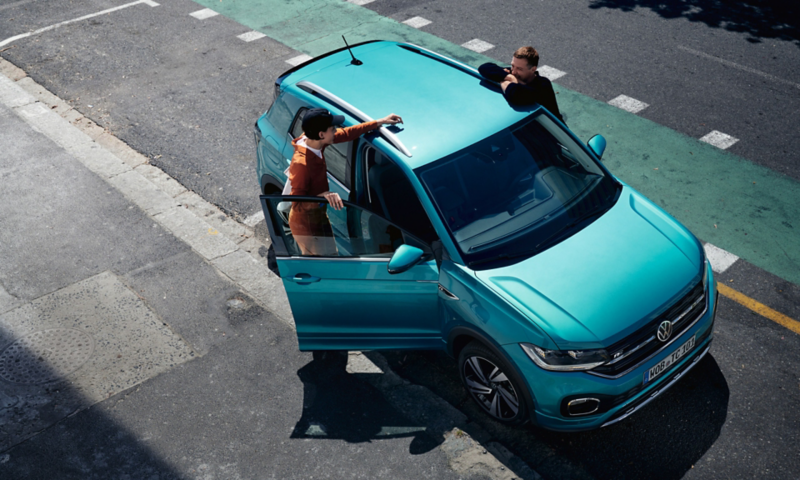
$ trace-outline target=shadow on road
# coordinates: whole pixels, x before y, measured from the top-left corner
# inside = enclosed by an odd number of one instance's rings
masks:
[[[158,478],[168,480],[183,477],[132,432],[100,408],[90,408],[93,402],[71,387],[71,378],[53,369],[51,365],[65,362],[42,339],[41,330],[19,338],[9,333],[0,314],[0,478],[13,479]],[[68,329],[49,330],[63,336]]]
[[[627,12],[633,11],[636,7],[649,9],[666,19],[685,18],[693,22],[701,22],[712,28],[723,28],[729,31],[749,33],[749,42],[759,43],[765,39],[778,39],[792,42],[800,48],[800,3],[795,0],[754,0],[732,1],[708,0],[592,0],[590,8],[595,9],[606,8],[617,9]]]
[[[387,352],[387,358],[396,372],[413,383],[426,386],[455,406],[484,428],[499,442],[509,449],[546,479],[600,478],[630,479],[649,478],[681,478],[714,445],[726,420],[730,393],[727,382],[715,360],[709,354],[675,386],[633,416],[615,425],[598,430],[579,433],[557,433],[534,427],[506,427],[490,420],[467,396],[459,382],[456,362],[444,354],[436,352]]]
[[[390,405],[379,392],[362,379],[357,378],[346,371],[348,357],[347,352],[315,352],[313,361],[296,372],[304,385],[304,398],[303,413],[290,438],[340,439],[352,443],[370,442],[375,440],[406,437],[413,437],[409,450],[411,454],[421,454],[430,451],[442,442],[433,439],[426,431],[426,427],[422,425],[413,425]]]

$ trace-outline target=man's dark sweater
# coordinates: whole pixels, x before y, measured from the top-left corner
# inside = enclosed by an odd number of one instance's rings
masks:
[[[528,84],[510,83],[504,92],[504,96],[510,105],[527,105],[538,103],[563,122],[557,103],[554,91],[551,83],[548,79],[540,76],[537,70],[533,81]],[[481,75],[490,80],[497,82],[503,82],[506,77],[509,73],[501,66],[491,63],[485,63],[478,68]]]

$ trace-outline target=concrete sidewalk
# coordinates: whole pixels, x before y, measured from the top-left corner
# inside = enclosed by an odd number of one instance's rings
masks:
[[[0,360],[0,477],[5,478],[493,478],[536,478],[535,473],[478,429],[467,425],[466,417],[422,387],[407,384],[389,370],[382,357],[372,354],[314,356],[298,351],[290,312],[280,280],[267,271],[265,255],[267,244],[257,238],[252,227],[238,223],[151,165],[141,156],[0,59]]]

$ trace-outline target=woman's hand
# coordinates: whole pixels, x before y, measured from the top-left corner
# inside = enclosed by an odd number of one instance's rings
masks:
[[[403,123],[402,117],[393,113],[385,117],[377,120],[380,125],[394,125],[399,123]]]
[[[334,210],[339,210],[343,208],[343,203],[338,193],[334,192],[327,191],[317,195],[325,198]]]

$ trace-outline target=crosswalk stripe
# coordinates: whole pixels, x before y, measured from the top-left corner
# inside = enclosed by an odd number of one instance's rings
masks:
[[[190,13],[190,17],[191,16],[199,20],[203,20],[217,15],[219,13],[209,8],[206,8]]]
[[[619,96],[609,101],[608,104],[629,112],[635,114],[641,111],[649,106],[649,104],[640,101],[628,96],[624,95],[619,95]]]
[[[724,150],[730,147],[739,141],[739,139],[715,130],[700,138],[700,141],[710,144],[716,147]]]

